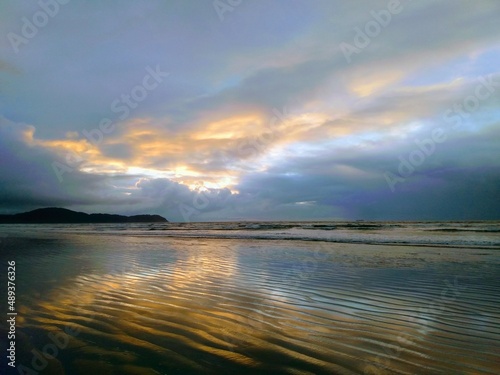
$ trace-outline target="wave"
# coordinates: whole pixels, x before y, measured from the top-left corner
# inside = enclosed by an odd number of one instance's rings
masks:
[[[487,229],[479,229],[459,228],[445,228],[441,229],[428,229],[429,231],[448,232],[469,232],[488,233],[500,233],[500,229],[496,228]]]
[[[390,244],[418,246],[443,246],[500,248],[500,222],[367,222],[363,221],[351,222],[227,222],[205,223],[160,223],[138,224],[95,224],[29,225],[29,233],[40,232],[71,233],[105,235],[159,236],[185,238],[203,238],[259,240],[316,241],[343,243],[370,244]],[[10,230],[19,233],[26,232],[25,227],[21,225],[0,225],[0,233]]]

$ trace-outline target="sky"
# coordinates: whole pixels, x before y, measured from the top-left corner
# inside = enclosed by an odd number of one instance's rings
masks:
[[[13,213],[54,206],[92,213],[159,214],[172,221],[287,220],[475,220],[500,219],[500,3],[496,0],[392,0],[359,2],[339,0],[221,0],[117,1],[42,0],[26,2],[2,1],[0,9],[0,213]]]

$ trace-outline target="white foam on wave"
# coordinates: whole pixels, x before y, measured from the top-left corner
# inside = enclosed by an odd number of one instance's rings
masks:
[[[125,233],[140,236],[158,236],[188,238],[253,239],[320,241],[346,243],[380,244],[456,246],[500,248],[500,222],[343,222],[331,221],[329,222],[240,222],[194,223],[87,224],[27,225],[0,225],[0,233],[46,232],[120,235]],[[28,225],[29,231],[25,230]]]

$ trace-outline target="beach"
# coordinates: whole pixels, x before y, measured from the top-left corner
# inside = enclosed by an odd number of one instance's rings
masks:
[[[16,264],[16,365],[46,374],[445,374],[496,374],[500,365],[500,271],[497,223],[459,224],[448,223],[440,233],[426,226],[429,236],[411,240],[418,229],[399,226],[376,228],[366,223],[350,223],[280,224],[259,223],[191,224],[180,225],[172,223],[163,225],[4,225],[0,228],[2,266],[13,260]],[[350,230],[352,242],[341,240]]]
[[[448,1],[245,0],[95,1],[39,0],[2,2],[0,16],[0,226],[0,375],[500,375],[500,0]]]

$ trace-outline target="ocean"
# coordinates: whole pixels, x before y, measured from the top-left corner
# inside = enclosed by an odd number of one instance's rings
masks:
[[[500,363],[500,222],[247,222],[122,224],[0,225],[0,250],[3,297],[4,317],[0,326],[2,357],[0,373],[157,375],[178,374],[499,374]],[[15,272],[14,299],[8,297],[8,272]],[[14,361],[6,357],[12,340],[15,344]],[[15,340],[6,339],[14,331]],[[15,271],[7,269],[14,262]]]

